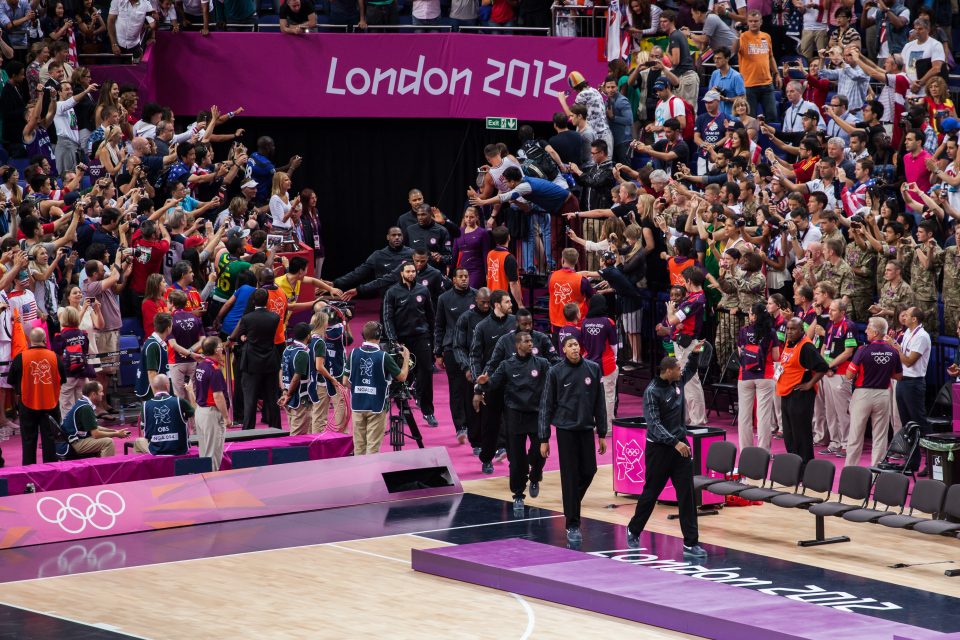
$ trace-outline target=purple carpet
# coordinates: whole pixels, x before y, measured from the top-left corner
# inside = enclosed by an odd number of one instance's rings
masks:
[[[676,631],[721,640],[741,640],[748,637],[770,640],[892,640],[895,636],[907,640],[946,639],[951,635],[757,592],[715,582],[706,567],[700,575],[685,576],[629,564],[518,538],[412,551],[412,566],[417,571],[528,596]]]

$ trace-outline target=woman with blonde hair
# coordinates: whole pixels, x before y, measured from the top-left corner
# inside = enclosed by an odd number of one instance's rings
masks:
[[[115,125],[109,125],[104,132],[103,142],[99,145],[96,156],[106,174],[114,178],[123,168],[127,154],[126,150],[121,144],[121,130],[119,126]]]
[[[658,229],[654,219],[654,204],[657,200],[652,195],[644,193],[638,197],[637,204],[636,224],[640,229],[644,252],[646,257],[646,274],[647,286],[654,291],[667,291],[669,286],[669,275],[666,262],[661,255],[667,253],[667,245],[662,232]]]
[[[288,191],[293,184],[287,173],[278,170],[273,176],[269,208],[273,233],[288,233],[292,230],[294,223],[293,219],[300,207],[300,196],[295,197],[291,202]]]
[[[927,80],[924,101],[927,107],[929,115],[929,121],[938,135],[938,142],[942,142],[943,132],[940,126],[943,119],[949,117],[956,117],[956,111],[954,103],[950,98],[946,81],[940,76],[935,76]]]
[[[81,320],[80,312],[71,305],[59,309],[58,315],[62,330],[51,341],[52,350],[60,355],[66,370],[66,378],[60,387],[60,409],[65,415],[82,396],[82,389],[88,380],[96,374],[88,361],[90,346],[92,342],[86,332],[79,327]]]
[[[39,41],[31,45],[28,57],[29,62],[26,71],[26,82],[31,102],[38,97],[38,91],[43,88],[40,82],[40,70],[51,58],[49,42],[45,41]]]
[[[330,398],[334,398],[334,427],[339,431],[346,422],[346,403],[343,393],[337,389],[338,382],[327,368],[328,354],[326,341],[331,315],[336,312],[322,301],[314,305],[314,313],[310,323],[311,330],[309,348],[311,357],[310,364],[310,379],[308,390],[313,409],[310,433],[315,434],[321,433],[326,429],[329,418]]]
[[[755,117],[751,116],[749,103],[745,96],[739,96],[734,99],[732,106],[732,110],[735,122],[738,119],[747,132],[751,140],[756,140],[759,134],[759,122]]]

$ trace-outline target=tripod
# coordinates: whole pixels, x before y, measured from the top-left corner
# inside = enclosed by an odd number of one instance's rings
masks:
[[[395,393],[391,390],[393,405],[391,409],[389,423],[389,442],[394,451],[402,450],[406,436],[413,438],[420,449],[424,448],[422,436],[414,418],[409,403],[411,396],[409,388],[404,384]],[[409,433],[404,431],[404,422],[409,429]]]

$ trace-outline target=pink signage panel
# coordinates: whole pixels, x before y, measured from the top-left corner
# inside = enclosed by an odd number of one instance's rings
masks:
[[[557,92],[568,90],[567,75],[576,69],[593,85],[601,84],[606,73],[606,61],[599,58],[597,40],[588,38],[554,38],[473,34],[311,34],[300,37],[277,33],[215,33],[205,38],[196,33],[160,33],[148,63],[147,78],[154,97],[180,115],[194,114],[215,104],[224,111],[243,105],[246,115],[261,117],[465,118],[505,117],[526,120],[549,120],[558,109]]]
[[[385,453],[379,455],[331,459],[114,484],[0,498],[0,549],[192,525],[403,499],[460,493],[462,489],[446,450],[442,447]],[[381,474],[424,467],[446,467],[451,482],[450,486],[390,493]]]

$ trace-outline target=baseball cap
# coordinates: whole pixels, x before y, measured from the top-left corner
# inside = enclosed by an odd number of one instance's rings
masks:
[[[258,184],[255,180],[251,179],[246,181],[241,185],[241,188],[255,188],[259,185]]]
[[[238,226],[234,226],[228,230],[227,235],[227,240],[231,239],[235,237],[243,238],[247,238],[251,233],[250,229],[246,228],[242,228]]]
[[[654,85],[654,90],[657,91],[667,88],[670,86],[668,81],[664,78],[659,78]]]
[[[568,76],[567,80],[568,84],[571,88],[575,88],[580,85],[586,82],[585,78],[580,72],[576,71],[572,71]]]
[[[703,98],[704,102],[708,102],[717,101],[721,99],[720,93],[714,90],[709,90],[711,91],[707,91]]]
[[[815,109],[811,108],[804,112],[801,116],[815,120],[819,120],[819,112]]]
[[[72,191],[64,195],[64,202],[66,207],[72,207],[81,197],[80,191]]]
[[[951,133],[960,130],[960,119],[950,117],[942,120],[940,124],[940,128],[943,132],[947,133]]]
[[[605,262],[612,261],[616,260],[616,254],[612,251],[604,251],[602,254],[602,260]]]
[[[184,249],[189,249],[204,245],[206,243],[206,239],[202,236],[198,235],[191,235],[185,239],[184,244]]]

